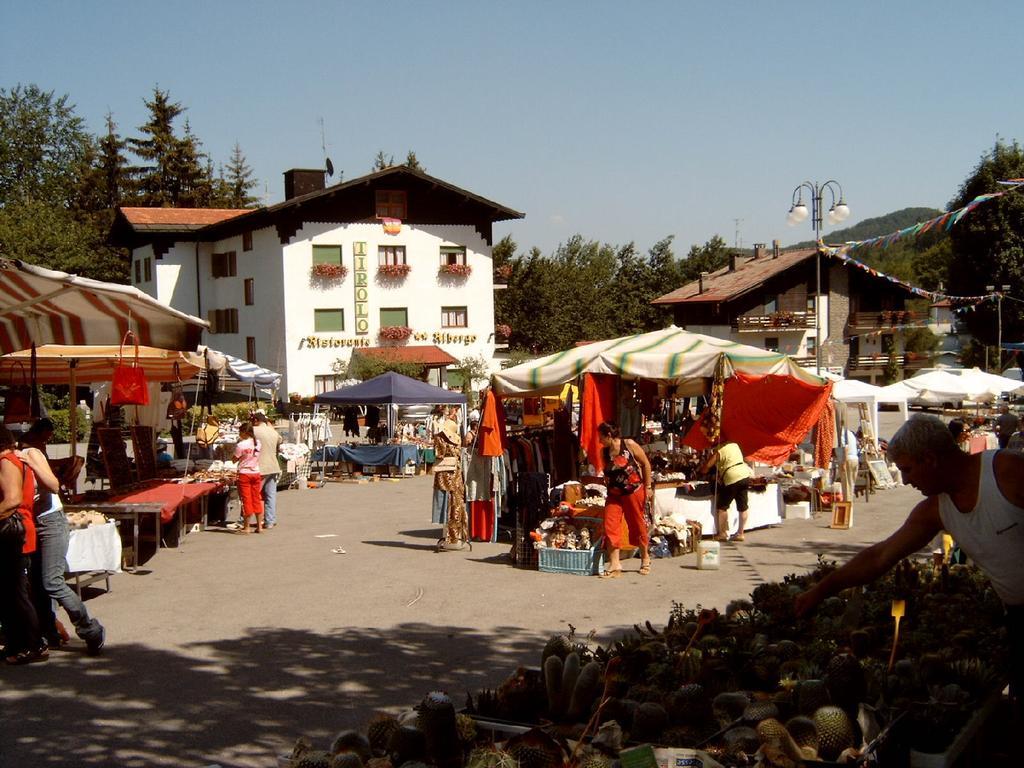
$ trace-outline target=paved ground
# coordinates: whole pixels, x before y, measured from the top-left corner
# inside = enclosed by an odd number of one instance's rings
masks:
[[[651,577],[630,573],[617,581],[516,570],[507,565],[507,545],[475,544],[472,552],[433,552],[439,529],[429,524],[431,478],[419,477],[365,485],[331,484],[321,489],[283,492],[279,497],[280,527],[266,534],[243,536],[212,530],[187,536],[181,548],[161,550],[140,573],[114,576],[111,593],[94,593],[87,606],[108,628],[107,652],[99,658],[87,658],[76,640],[70,652],[52,653],[50,662],[0,672],[0,766],[207,766],[272,766],[299,734],[325,743],[338,729],[361,726],[375,710],[405,708],[436,687],[457,696],[499,683],[518,664],[537,665],[544,637],[571,625],[605,643],[636,621],[666,622],[673,601],[719,607],[748,594],[758,583],[812,567],[818,552],[840,559],[893,531],[918,496],[912,488],[893,489],[856,504],[852,530],[830,530],[829,520],[787,521],[783,526],[751,532],[743,545],[726,545],[720,571],[697,571],[695,555],[655,561]],[[348,554],[330,552],[340,545]]]

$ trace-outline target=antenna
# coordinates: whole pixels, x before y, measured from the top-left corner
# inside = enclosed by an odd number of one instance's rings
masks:
[[[734,248],[741,248],[742,246],[741,229],[740,225],[744,220],[741,218],[734,218],[735,229],[734,242]]]
[[[332,162],[327,155],[326,148],[326,139],[325,120],[321,115],[318,119],[320,127],[322,156],[324,160],[324,164],[326,175],[329,177],[333,177],[334,173],[334,167]]]

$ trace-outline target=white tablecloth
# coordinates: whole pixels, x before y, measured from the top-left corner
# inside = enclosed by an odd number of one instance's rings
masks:
[[[680,523],[688,519],[698,521],[702,526],[703,536],[717,535],[714,511],[714,497],[676,497],[676,487],[655,489],[654,509],[656,516],[671,517]],[[770,483],[764,492],[748,491],[748,516],[746,530],[773,525],[781,524],[783,520],[782,513],[784,508],[781,487],[776,483]],[[734,503],[729,507],[729,534],[738,532],[739,514]]]
[[[121,572],[121,559],[122,552],[121,541],[115,522],[111,521],[103,525],[94,525],[84,529],[71,529],[67,559],[67,569],[70,573],[93,571],[106,571]]]

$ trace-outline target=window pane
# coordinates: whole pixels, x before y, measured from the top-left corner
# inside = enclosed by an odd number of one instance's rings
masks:
[[[313,257],[312,264],[335,264],[340,265],[342,262],[342,247],[339,245],[314,245],[312,253]]]
[[[338,332],[344,330],[343,309],[314,309],[314,332]]]
[[[441,246],[441,264],[466,264],[466,248],[461,246]]]
[[[254,305],[254,278],[247,278],[244,283],[244,301],[245,305]]]
[[[401,326],[408,326],[408,316],[406,308],[382,308],[380,311],[380,327]]]
[[[404,246],[379,246],[378,251],[379,256],[378,261],[379,265],[390,264],[406,264],[406,254]]]
[[[151,281],[152,277],[151,266],[151,259],[148,257],[144,259],[144,280],[147,282]]]
[[[246,337],[246,361],[252,363],[256,363],[256,341],[255,337],[248,336],[250,337]]]
[[[467,307],[442,307],[442,327],[450,328],[455,327],[467,327]]]

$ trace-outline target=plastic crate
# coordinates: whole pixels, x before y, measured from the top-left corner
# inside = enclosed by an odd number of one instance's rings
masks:
[[[545,547],[536,550],[538,554],[538,568],[541,572],[560,573],[579,575],[595,575],[601,572],[603,565],[604,549],[594,548],[583,550],[570,550],[549,548]]]

